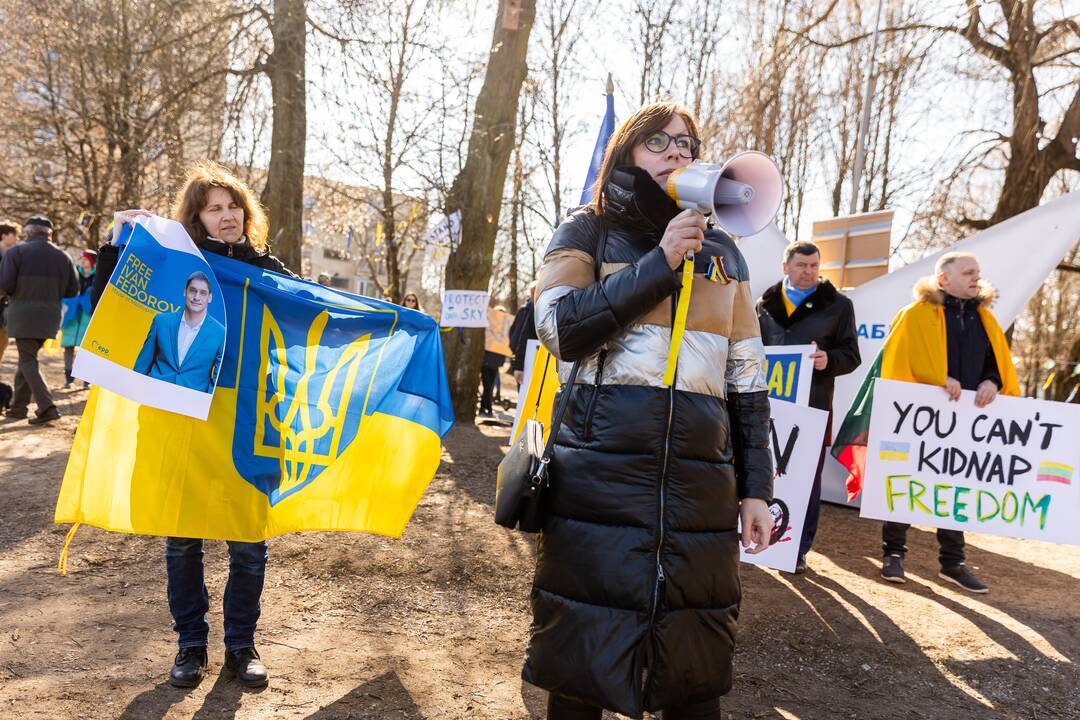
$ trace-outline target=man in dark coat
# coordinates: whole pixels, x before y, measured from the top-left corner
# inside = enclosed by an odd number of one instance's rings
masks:
[[[831,442],[832,404],[835,377],[853,372],[861,363],[852,302],[835,288],[828,280],[820,277],[820,250],[812,242],[795,242],[786,247],[783,268],[785,278],[765,291],[756,305],[762,339],[766,345],[797,345],[816,344],[816,350],[811,356],[814,366],[810,394],[810,406],[830,413],[822,450],[817,467],[803,528],[795,573],[803,573],[806,569],[806,558],[816,533],[820,512],[821,477],[826,448]]]
[[[510,369],[519,388],[524,381],[524,367],[528,341],[538,339],[534,316],[534,308],[536,289],[536,280],[529,284],[530,296],[525,305],[518,310],[509,331],[510,346],[514,353],[511,363]]]
[[[19,356],[11,405],[6,413],[7,417],[20,419],[28,417],[28,405],[32,397],[37,407],[36,416],[29,419],[31,425],[40,425],[61,417],[47,386],[41,375],[37,356],[45,341],[56,336],[60,326],[63,298],[77,296],[79,289],[78,278],[70,258],[51,242],[52,222],[43,216],[33,216],[24,223],[24,242],[7,251],[0,266],[0,292],[11,298],[5,313],[7,334],[15,341]]]

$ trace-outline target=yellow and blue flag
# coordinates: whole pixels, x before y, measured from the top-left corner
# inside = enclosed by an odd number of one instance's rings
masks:
[[[87,523],[110,531],[199,538],[256,541],[295,531],[362,531],[399,537],[440,462],[442,437],[451,429],[453,417],[438,326],[429,316],[388,303],[268,272],[222,256],[206,256],[221,287],[228,318],[225,352],[207,421],[145,406],[95,387],[90,394],[75,437],[55,513],[56,523]]]
[[[898,441],[881,441],[879,444],[879,459],[885,461],[907,461],[910,450],[910,443]]]

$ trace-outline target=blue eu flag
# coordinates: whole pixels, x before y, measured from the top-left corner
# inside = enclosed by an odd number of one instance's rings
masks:
[[[610,73],[607,81],[606,108],[591,158],[587,176],[580,200],[580,205],[585,205],[593,201],[593,187],[603,161],[604,154],[609,140],[615,129],[615,122],[613,93],[614,89]]]

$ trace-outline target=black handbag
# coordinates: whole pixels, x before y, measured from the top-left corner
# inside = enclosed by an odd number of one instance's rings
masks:
[[[531,533],[539,532],[543,527],[545,492],[548,487],[548,469],[558,431],[563,419],[581,364],[580,360],[575,362],[553,417],[547,444],[543,440],[544,427],[542,423],[533,418],[527,419],[516,441],[498,466],[495,504],[495,522],[505,527]],[[597,249],[595,270],[596,280],[600,281],[600,272],[607,234],[606,225],[601,215],[601,231]],[[546,365],[539,376],[546,380],[547,372]],[[544,389],[541,384],[539,398]]]

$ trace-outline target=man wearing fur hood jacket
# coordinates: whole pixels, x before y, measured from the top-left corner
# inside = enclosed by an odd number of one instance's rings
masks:
[[[981,280],[978,261],[971,253],[951,252],[940,257],[935,266],[936,276],[922,278],[914,287],[915,302],[902,309],[894,320],[882,351],[881,378],[943,386],[952,401],[960,400],[961,390],[975,390],[975,406],[984,408],[1001,393],[1016,396],[1020,394],[1017,378],[1005,336],[989,308],[995,296],[993,288]],[[965,564],[965,539],[962,531],[938,529],[940,577],[970,592],[985,593],[989,590]],[[905,582],[903,563],[908,524],[885,522],[883,530],[883,579],[897,583]]]

